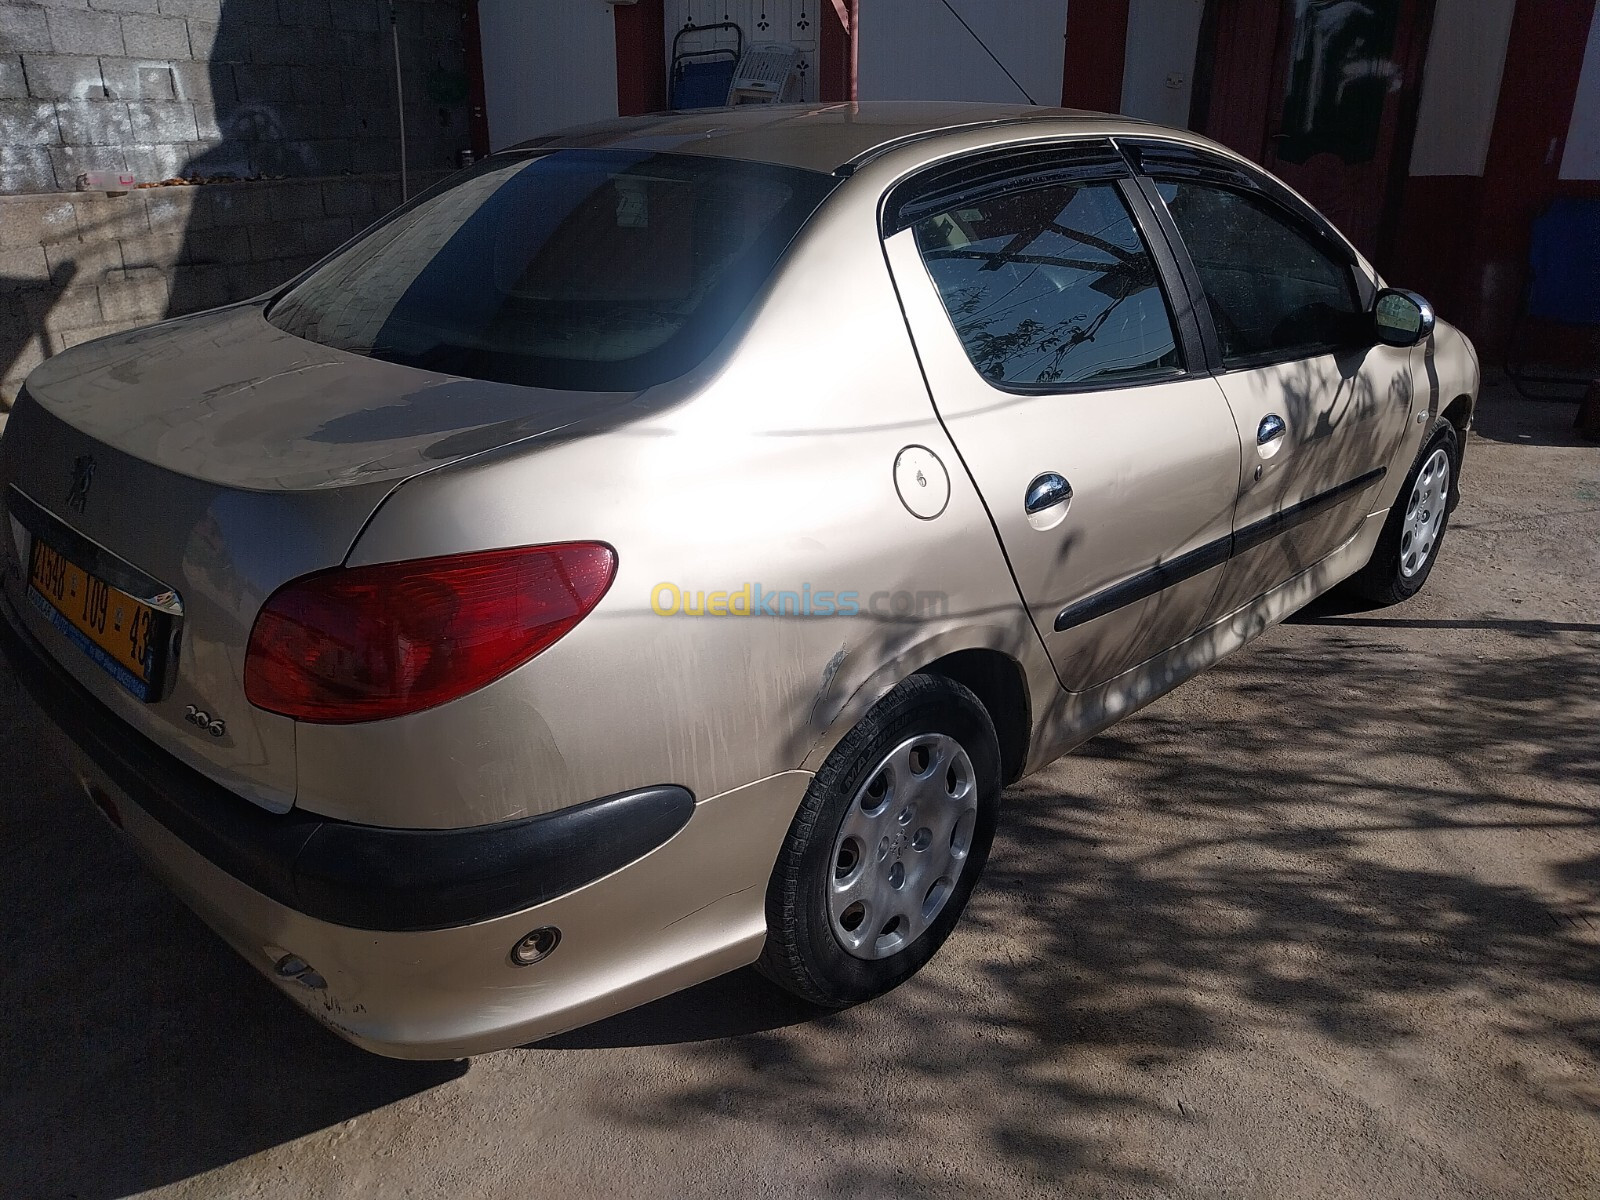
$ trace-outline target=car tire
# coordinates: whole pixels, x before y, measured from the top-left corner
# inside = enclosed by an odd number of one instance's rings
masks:
[[[997,820],[1001,782],[999,742],[989,713],[969,689],[943,676],[917,673],[891,690],[831,752],[809,787],[780,853],[767,893],[768,936],[758,967],[772,982],[817,1005],[837,1009],[885,993],[911,976],[933,956],[959,919],[986,860]]]
[[[1458,471],[1461,460],[1459,435],[1450,421],[1439,418],[1425,442],[1392,505],[1370,560],[1348,582],[1349,591],[1380,606],[1400,603],[1421,591],[1438,557],[1451,513],[1459,497]]]

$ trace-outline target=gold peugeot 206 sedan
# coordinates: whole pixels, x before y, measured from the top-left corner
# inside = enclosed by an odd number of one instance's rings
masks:
[[[555,1034],[750,963],[810,1002],[843,1007],[897,986],[931,958],[958,920],[989,851],[1003,789],[1232,651],[1336,583],[1393,603],[1424,586],[1447,526],[1480,376],[1472,346],[1413,293],[1392,289],[1310,205],[1245,159],[1194,135],[1104,115],[984,106],[860,104],[663,115],[590,126],[491,156],[428,191],[270,295],[72,348],[34,371],[0,441],[5,523],[0,633],[17,676],[68,737],[85,791],[195,910],[292,999],[353,1043],[393,1056],[451,1058]]]

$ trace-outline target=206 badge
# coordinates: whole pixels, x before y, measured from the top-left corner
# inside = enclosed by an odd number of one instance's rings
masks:
[[[214,717],[193,705],[187,705],[185,711],[185,720],[190,723],[204,730],[212,736],[218,738],[225,736],[226,732],[224,719]]]

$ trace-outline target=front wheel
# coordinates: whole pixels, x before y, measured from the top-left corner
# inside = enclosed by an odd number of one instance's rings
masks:
[[[836,1008],[863,1001],[897,986],[931,958],[956,924],[986,859],[996,823],[1001,785],[998,739],[987,711],[969,689],[944,677],[918,674],[897,685],[834,749],[813,781],[792,824],[767,891],[768,939],[758,966],[775,983],[816,1004]]]
[[[1456,472],[1460,459],[1460,440],[1452,423],[1441,418],[1420,452],[1385,521],[1385,525],[1369,562],[1350,579],[1350,589],[1364,598],[1382,605],[1394,604],[1410,598],[1422,589],[1438,555],[1455,497]]]

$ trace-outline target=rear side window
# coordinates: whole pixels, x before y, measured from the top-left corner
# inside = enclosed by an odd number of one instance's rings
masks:
[[[1153,262],[1114,183],[1108,181],[1043,185],[986,197],[919,220],[913,225],[918,248],[968,355],[979,372],[998,386],[1034,391],[1159,378],[1181,373],[1181,361],[1171,320]]]
[[[692,369],[727,334],[835,181],[819,173],[743,161],[619,151],[559,150],[491,158],[405,209],[302,280],[272,307],[267,319],[290,334],[354,353],[456,375],[544,387],[583,390],[639,390]]]
[[[1199,275],[1218,334],[1225,366],[1240,367],[1304,356],[1361,343],[1363,329],[1352,270],[1266,198],[1200,182],[1159,182],[1157,186],[1185,243]]]

